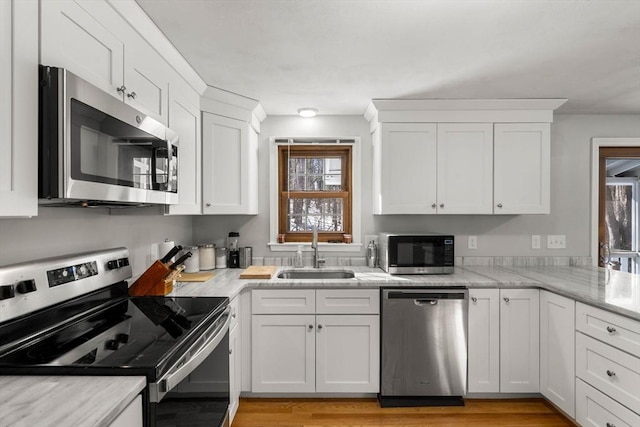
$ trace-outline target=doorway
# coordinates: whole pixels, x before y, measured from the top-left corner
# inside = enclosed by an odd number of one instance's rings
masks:
[[[597,246],[597,260],[598,266],[624,271],[640,275],[640,145],[634,146],[612,146],[607,144],[598,146],[597,157],[598,161],[597,218],[598,231]]]

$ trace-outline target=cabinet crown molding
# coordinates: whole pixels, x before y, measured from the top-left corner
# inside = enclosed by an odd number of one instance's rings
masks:
[[[403,123],[418,122],[443,123],[459,123],[463,122],[472,123],[490,122],[497,123],[553,123],[553,111],[568,101],[564,98],[550,99],[372,99],[363,115],[370,123],[372,133],[377,127],[378,123],[389,122]]]
[[[260,129],[260,124],[267,116],[262,106],[259,101],[218,88],[207,85],[207,88],[201,97],[201,107],[202,111],[219,115],[250,123],[257,133]]]

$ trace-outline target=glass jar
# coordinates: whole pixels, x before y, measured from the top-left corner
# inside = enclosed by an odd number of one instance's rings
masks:
[[[187,258],[184,263],[185,268],[184,271],[186,273],[197,273],[200,269],[199,250],[199,246],[186,246],[184,249],[186,254],[187,250],[192,253],[191,257]]]
[[[216,267],[215,258],[215,249],[213,244],[203,244],[198,246],[199,258],[199,270],[211,270]]]
[[[216,253],[215,263],[215,267],[216,269],[227,268],[227,252],[226,248],[222,247],[224,248],[217,248]]]

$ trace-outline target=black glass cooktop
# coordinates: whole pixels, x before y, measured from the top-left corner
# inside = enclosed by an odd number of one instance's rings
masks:
[[[153,381],[175,362],[189,345],[199,338],[204,330],[216,320],[228,304],[228,299],[221,297],[196,298],[186,297],[124,297],[109,300],[94,297],[94,302],[78,301],[74,304],[58,307],[0,328],[0,375],[21,374],[52,375],[145,375],[149,381]],[[51,330],[47,330],[51,324],[58,324]]]

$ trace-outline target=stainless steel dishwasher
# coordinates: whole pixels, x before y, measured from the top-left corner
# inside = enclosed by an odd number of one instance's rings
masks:
[[[462,286],[453,288],[415,288],[403,289],[381,288],[381,388],[379,398],[380,405],[384,407],[392,406],[455,405],[464,405],[463,397],[466,392],[467,362],[467,332],[468,290]]]

